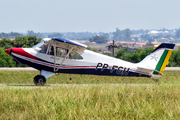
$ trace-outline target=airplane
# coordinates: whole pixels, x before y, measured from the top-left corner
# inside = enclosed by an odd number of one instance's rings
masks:
[[[22,64],[26,64],[40,71],[40,75],[34,76],[34,83],[38,86],[42,86],[46,84],[46,79],[50,77],[56,73],[81,74],[101,75],[112,76],[125,76],[146,77],[150,78],[155,77],[161,77],[167,64],[169,63],[169,59],[172,53],[175,44],[166,43],[162,43],[152,52],[148,55],[141,61],[138,63],[133,63],[116,58],[105,55],[88,50],[86,45],[70,40],[62,38],[45,38],[39,43],[31,48],[11,48],[4,51],[11,56],[14,60]]]

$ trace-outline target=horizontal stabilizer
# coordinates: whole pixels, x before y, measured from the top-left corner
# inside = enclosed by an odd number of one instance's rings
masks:
[[[154,71],[160,74],[161,75],[165,75],[163,73],[154,69],[150,68],[138,67],[138,70],[151,74],[153,73],[151,72],[155,72]]]
[[[161,77],[161,75],[157,75],[153,74],[152,77]]]

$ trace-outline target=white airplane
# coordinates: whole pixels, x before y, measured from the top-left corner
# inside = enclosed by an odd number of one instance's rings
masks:
[[[104,75],[109,76],[125,76],[148,77],[150,78],[155,77],[161,77],[168,62],[175,44],[163,43],[158,46],[154,51],[144,58],[141,62],[137,63],[133,63],[101,54],[86,49],[87,46],[74,41],[61,38],[47,38],[42,40],[43,41],[31,48],[15,48],[7,49],[5,52],[10,55],[13,59],[22,64],[27,64],[27,65],[37,69],[40,71],[40,75],[34,76],[34,83],[37,85],[45,85],[46,79],[55,74],[56,73],[82,74]]]

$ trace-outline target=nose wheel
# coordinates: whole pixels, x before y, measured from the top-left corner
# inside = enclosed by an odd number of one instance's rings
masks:
[[[44,86],[46,83],[46,78],[45,77],[41,75],[38,75],[34,77],[34,81],[35,85],[40,86]]]

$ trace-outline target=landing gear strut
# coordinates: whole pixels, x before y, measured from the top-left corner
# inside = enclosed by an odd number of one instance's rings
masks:
[[[154,79],[154,81],[158,83],[159,81],[159,79]]]
[[[34,77],[34,81],[35,85],[40,86],[44,86],[46,82],[46,78],[45,77],[41,75],[38,75]]]
[[[149,78],[158,83],[159,83],[159,79],[154,79],[151,77]]]

